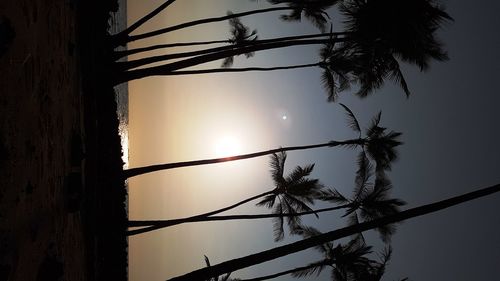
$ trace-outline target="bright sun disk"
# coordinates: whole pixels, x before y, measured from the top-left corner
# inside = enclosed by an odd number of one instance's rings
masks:
[[[232,136],[223,136],[218,139],[215,143],[215,152],[217,157],[223,157],[232,156],[240,153],[241,151],[241,145],[238,139]]]

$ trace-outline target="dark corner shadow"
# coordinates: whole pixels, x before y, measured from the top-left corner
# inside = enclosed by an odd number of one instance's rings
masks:
[[[10,46],[16,35],[15,31],[11,24],[10,20],[4,16],[0,16],[0,57],[1,57],[6,53]]]

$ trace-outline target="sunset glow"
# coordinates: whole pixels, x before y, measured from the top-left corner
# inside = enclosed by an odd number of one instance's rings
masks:
[[[223,157],[235,155],[241,153],[241,144],[239,140],[235,137],[230,135],[225,135],[216,139],[214,147],[216,156],[217,157]]]

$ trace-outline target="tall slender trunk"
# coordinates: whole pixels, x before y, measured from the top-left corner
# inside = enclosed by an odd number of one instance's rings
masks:
[[[182,42],[166,44],[162,44],[156,45],[140,48],[118,51],[114,51],[114,58],[118,59],[125,56],[136,54],[141,52],[145,52],[160,49],[178,47],[183,47],[204,45],[217,44],[221,44],[225,43],[229,44],[233,42],[227,39],[225,40],[204,41],[200,42]],[[323,33],[306,35],[294,36],[290,36],[271,39],[267,39],[266,41],[272,42],[291,40],[306,39],[331,36],[331,37],[335,37],[347,34],[344,32],[339,32],[337,33]],[[253,41],[248,41],[249,44],[253,44],[264,41],[262,40],[257,40]]]
[[[123,171],[122,175],[124,179],[148,173],[164,170],[185,167],[220,163],[225,162],[234,161],[264,156],[284,151],[303,150],[324,147],[333,147],[341,145],[360,145],[364,143],[364,139],[350,139],[352,140],[338,141],[332,141],[324,143],[311,145],[297,146],[285,147],[273,149],[251,153],[233,156],[228,157],[189,161],[169,163],[147,166],[132,168]]]
[[[260,40],[250,41],[244,42],[234,45],[234,44],[200,50],[185,52],[154,56],[123,62],[119,62],[115,63],[118,70],[123,71],[147,65],[148,64],[155,63],[172,59],[186,58],[196,56],[210,54],[220,52],[236,50],[239,48],[282,42],[291,42],[301,40],[316,38],[321,37],[329,36],[332,34],[312,34],[308,35],[291,36]],[[291,47],[294,43],[290,43]]]
[[[155,16],[166,8],[176,0],[169,0],[167,1],[166,1],[161,5],[157,8],[140,19],[130,26],[124,30],[112,36],[114,42],[114,46],[122,45],[126,44],[128,39],[128,35],[146,22]]]
[[[130,236],[152,231],[184,223],[199,222],[217,221],[238,220],[261,219],[267,218],[286,217],[300,216],[320,213],[330,211],[348,208],[351,204],[344,205],[321,209],[310,211],[296,213],[290,214],[267,214],[245,215],[238,215],[216,216],[196,216],[188,218],[168,220],[151,220],[135,221],[133,220],[128,222],[128,227],[140,227],[145,226],[145,227],[138,229],[127,231],[125,235]]]
[[[240,281],[258,281],[267,280],[279,277],[285,275],[316,267],[321,266],[326,266],[331,264],[331,260],[322,260],[310,264],[306,266],[296,268],[284,271],[269,275],[254,278],[246,279],[237,279]]]
[[[388,216],[368,222],[342,228],[305,239],[279,247],[243,257],[231,260],[205,268],[197,270],[181,276],[175,277],[169,280],[173,281],[188,280],[190,281],[203,280],[229,272],[234,272],[240,269],[255,265],[294,253],[335,240],[336,240],[371,229],[431,213],[456,205],[495,193],[500,191],[500,183],[492,186],[475,191],[451,198],[437,202],[410,209]]]
[[[286,70],[302,68],[315,67],[323,64],[319,62],[317,63],[295,65],[276,67],[259,67],[237,68],[225,68],[209,69],[195,70],[175,71],[168,74],[166,76],[183,75],[195,75],[199,74],[222,73],[236,73],[240,72],[261,71],[259,72],[267,71]]]
[[[219,209],[205,213],[189,217],[164,221],[157,221],[162,225],[158,225],[156,228],[143,231],[139,231],[140,229],[136,231],[132,232],[132,231],[128,232],[127,235],[132,235],[146,232],[165,227],[191,222],[201,221],[212,215],[218,214],[235,208],[249,202],[273,193],[274,191],[272,190],[250,197],[232,205]],[[130,221],[128,226],[134,226],[130,225]],[[136,226],[141,226],[139,225],[133,225]],[[150,225],[152,224],[147,224]]]
[[[168,48],[181,47],[185,47],[205,45],[231,43],[231,40],[216,40],[212,41],[204,41],[186,42],[182,42],[166,44],[162,44],[145,47],[123,50],[113,51],[113,60],[117,60],[123,57],[133,55],[139,53],[151,51],[159,49]]]
[[[229,57],[258,51],[302,45],[314,45],[327,43],[329,39],[311,39],[307,40],[286,41],[266,44],[252,45],[246,46],[225,51],[207,54],[163,65],[140,69],[133,70],[121,73],[116,77],[114,83],[119,84],[124,82],[151,76],[157,76],[164,75],[177,70],[194,66]]]
[[[125,39],[127,43],[146,38],[150,38],[159,35],[185,28],[203,24],[215,22],[223,21],[234,18],[242,17],[254,14],[264,13],[276,11],[288,10],[292,10],[294,8],[286,7],[272,7],[274,8],[269,8],[249,11],[245,12],[230,14],[225,16],[209,18],[202,19],[184,23],[169,27],[164,28],[149,32],[137,35],[129,36]]]

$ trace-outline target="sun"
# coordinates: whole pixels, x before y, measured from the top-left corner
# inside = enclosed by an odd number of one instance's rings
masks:
[[[215,147],[215,153],[217,157],[224,157],[236,155],[240,153],[241,151],[241,143],[236,137],[228,135],[225,135],[220,137],[215,141],[214,149]]]

